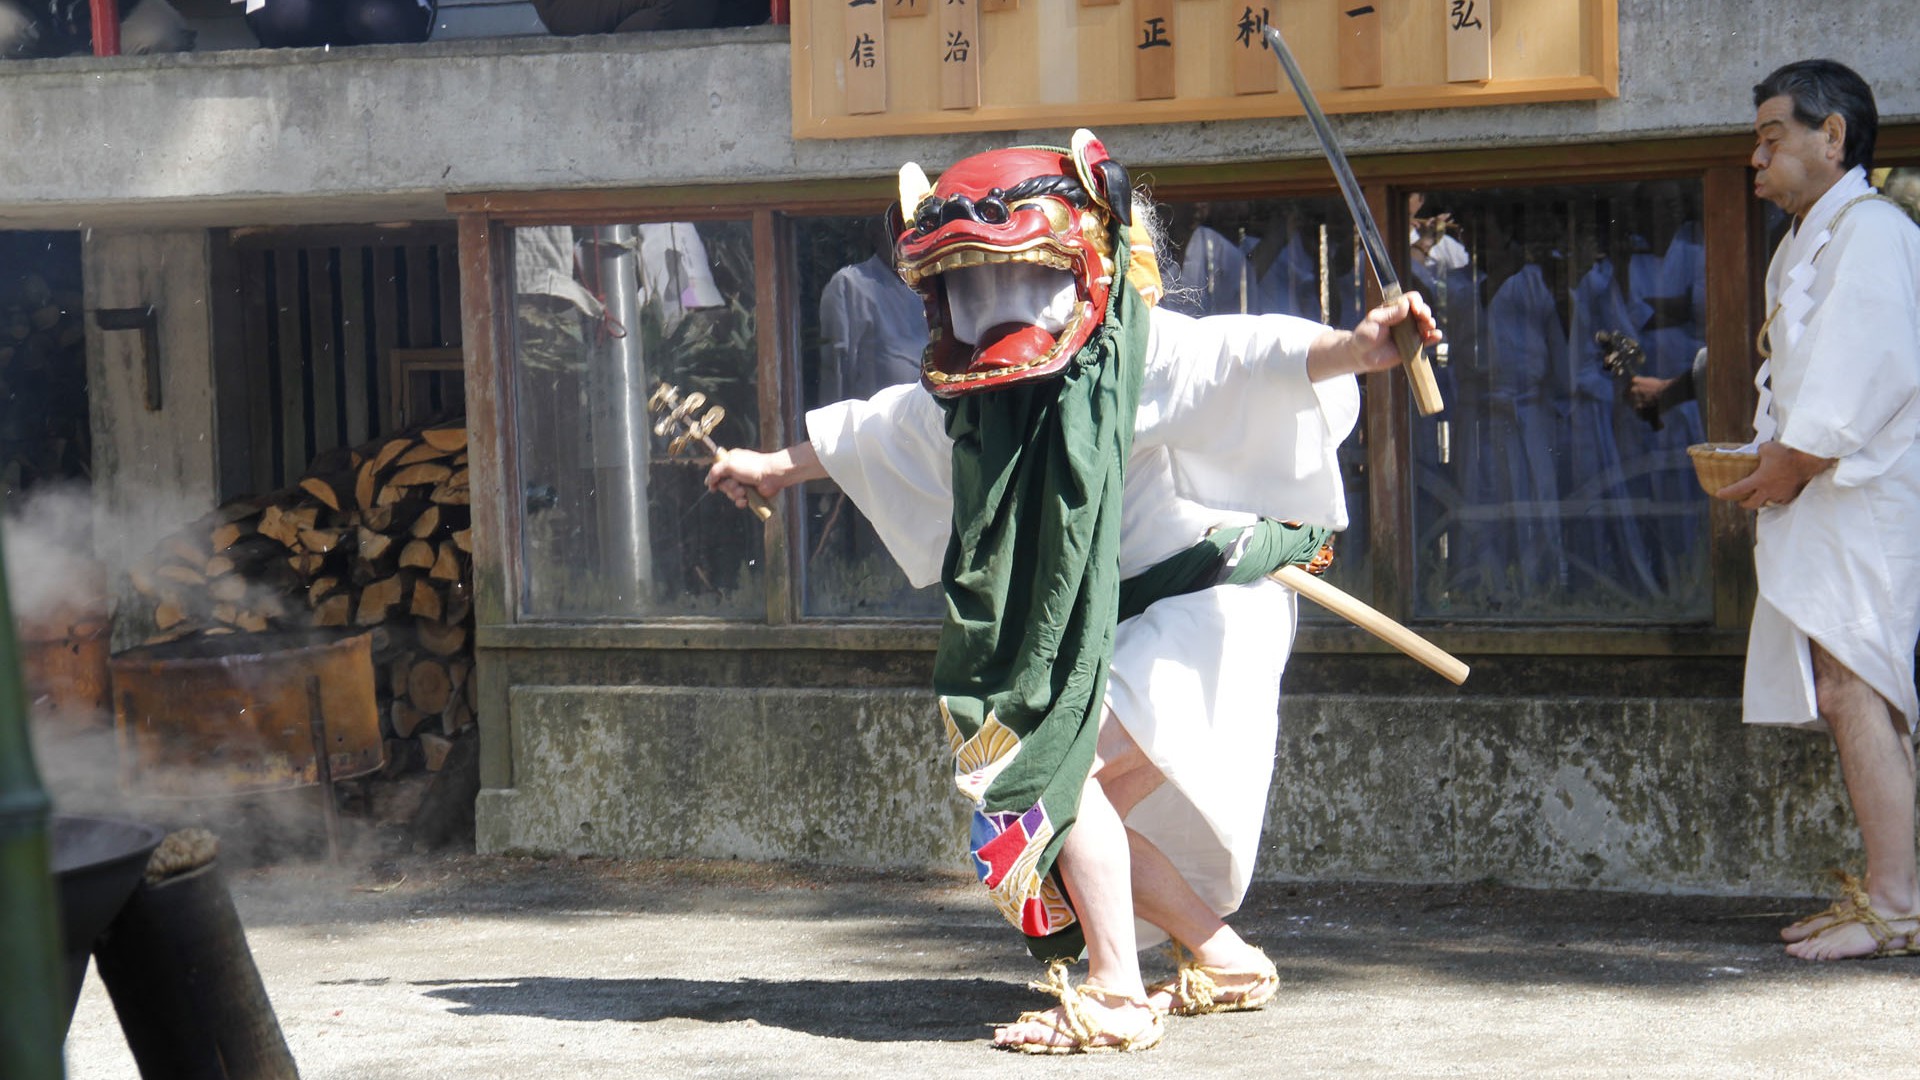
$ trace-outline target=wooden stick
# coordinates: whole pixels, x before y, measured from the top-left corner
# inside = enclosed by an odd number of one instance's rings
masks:
[[[319,676],[308,676],[306,685],[309,711],[309,732],[315,756],[317,783],[321,797],[322,813],[330,863],[338,864],[341,860],[340,826],[331,770],[330,748],[324,714]]]
[[[749,509],[763,522],[771,518],[773,513],[772,508],[756,488],[750,485],[743,485],[749,505]],[[701,441],[705,442],[712,452],[716,462],[724,460],[728,451],[714,444],[712,440],[702,436]]]
[[[1299,566],[1288,564],[1268,576],[1321,606],[1373,634],[1456,685],[1463,684],[1470,671],[1468,665],[1357,598],[1309,573]]]

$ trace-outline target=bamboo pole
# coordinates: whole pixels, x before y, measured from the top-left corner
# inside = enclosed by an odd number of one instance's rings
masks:
[[[58,1080],[63,1074],[62,1045],[65,969],[59,950],[61,939],[52,878],[49,829],[51,802],[41,783],[32,758],[17,641],[5,586],[4,560],[0,560],[0,987],[6,988],[6,1006],[0,1009],[0,1075],[13,1080]]]

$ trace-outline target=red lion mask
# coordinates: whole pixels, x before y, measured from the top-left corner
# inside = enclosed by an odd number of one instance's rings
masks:
[[[899,275],[924,298],[930,337],[921,365],[922,382],[935,396],[952,397],[1051,376],[1061,371],[1105,317],[1114,280],[1115,226],[1132,224],[1132,189],[1127,173],[1089,132],[1080,130],[1070,151],[1039,147],[1018,147],[977,154],[954,164],[930,187],[917,164],[901,168],[901,202],[890,215]],[[943,275],[956,270],[997,264],[1027,264],[1069,274],[1073,283],[1072,309],[1057,332],[1040,325],[1005,323],[983,329],[971,345],[955,337],[955,313]],[[1151,274],[1157,298],[1157,268]]]

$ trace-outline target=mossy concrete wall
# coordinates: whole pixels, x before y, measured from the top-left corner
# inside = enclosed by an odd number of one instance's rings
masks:
[[[1706,698],[1400,699],[1306,694],[1283,702],[1283,729],[1258,873],[1273,878],[1467,882],[1490,879],[1530,886],[1719,893],[1798,893],[1816,888],[1826,869],[1858,847],[1829,739],[1796,731],[1743,726],[1737,700]]]
[[[1827,740],[1797,732],[1748,729],[1739,723],[1737,701],[1715,698],[1458,698],[1308,693],[1286,698],[1258,874],[1261,878],[1457,882],[1491,879],[1530,886],[1722,893],[1799,893],[1815,889],[1824,870],[1853,849],[1851,822]],[[917,690],[749,689],[517,686],[512,692],[515,783],[480,796],[480,849],[630,856],[790,859],[876,866],[962,868],[966,804],[953,792],[930,696]]]
[[[962,866],[967,808],[942,772],[946,751],[926,692],[899,690],[746,689],[517,686],[509,693],[515,720],[515,786],[481,793],[479,847],[484,851],[527,851],[647,857],[695,857],[809,861],[868,866]]]

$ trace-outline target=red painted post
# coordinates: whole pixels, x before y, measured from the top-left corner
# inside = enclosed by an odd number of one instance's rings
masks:
[[[90,0],[91,28],[94,56],[116,56],[120,54],[120,24],[118,0]]]

